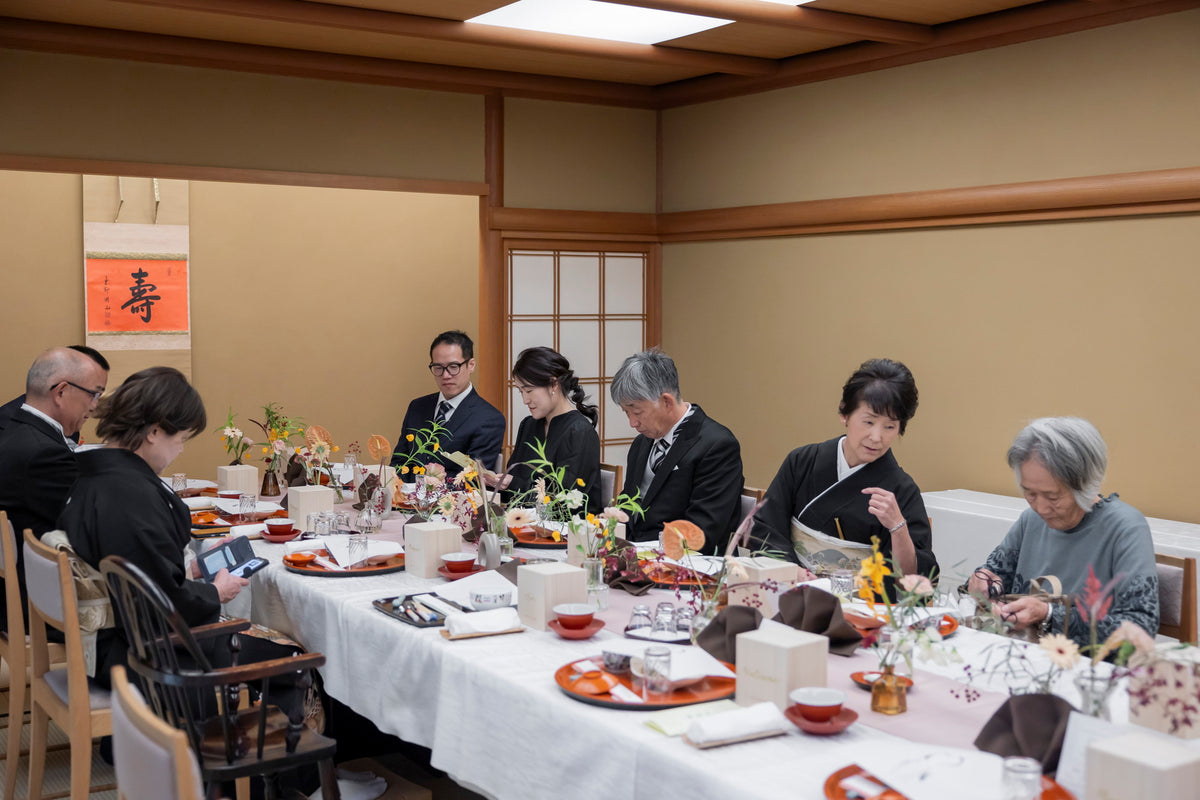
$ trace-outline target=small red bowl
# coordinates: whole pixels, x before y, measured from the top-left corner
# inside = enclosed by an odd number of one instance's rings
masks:
[[[314,561],[316,557],[315,553],[304,551],[286,555],[283,560],[286,563],[293,566],[304,566]]]
[[[236,500],[240,498],[242,492],[234,490],[219,490],[217,493],[217,497],[223,499],[229,499]]]
[[[807,719],[814,722],[825,722],[837,716],[842,710],[845,698],[844,693],[838,690],[821,687],[805,687],[795,690],[789,694],[789,698],[796,706],[802,716]]]
[[[579,630],[585,628],[594,620],[594,609],[587,604],[575,603],[565,603],[553,606],[553,611],[556,615],[558,621],[565,629]]]
[[[462,552],[457,552],[444,555],[442,557],[448,571],[454,573],[465,573],[470,572],[477,559],[476,555],[472,553]]]

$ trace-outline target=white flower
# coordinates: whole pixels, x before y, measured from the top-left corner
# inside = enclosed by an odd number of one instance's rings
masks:
[[[560,499],[568,509],[576,509],[581,507],[584,503],[586,499],[582,492],[577,489],[573,489],[560,495]]]

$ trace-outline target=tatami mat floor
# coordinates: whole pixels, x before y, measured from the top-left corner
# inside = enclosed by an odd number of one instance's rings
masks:
[[[66,798],[69,794],[70,772],[70,754],[65,733],[51,721],[48,737],[48,749],[43,790],[43,799]],[[99,759],[97,743],[93,747],[91,784],[94,789],[89,800],[117,800],[114,769]],[[30,733],[28,714],[22,730],[21,757],[18,769],[16,797],[23,800],[27,796],[28,756]],[[10,767],[4,755],[7,751],[9,729],[6,716],[0,716],[0,773],[7,777],[7,771]],[[4,795],[4,783],[0,780],[0,800],[8,800]]]

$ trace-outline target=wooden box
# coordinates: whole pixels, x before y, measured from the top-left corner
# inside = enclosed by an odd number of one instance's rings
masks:
[[[563,603],[587,603],[586,575],[583,569],[563,563],[539,563],[530,565],[523,565],[518,568],[518,611],[522,624],[538,630],[547,630],[549,621],[555,618],[553,606]]]
[[[780,625],[765,625],[760,629],[740,634],[736,637],[736,653],[737,675],[736,702],[745,707],[768,700],[784,711],[790,704],[789,693],[797,688],[809,686],[826,686],[826,672],[828,652],[828,639],[822,635],[800,631]]]
[[[332,488],[325,486],[298,486],[288,488],[287,493],[288,516],[299,526],[303,529],[309,514],[319,512],[332,510],[336,495]]]
[[[1150,733],[1136,732],[1094,741],[1088,745],[1086,760],[1086,800],[1161,800],[1165,798],[1195,797],[1200,783],[1200,752],[1193,748]]]
[[[1186,739],[1200,738],[1200,712],[1188,710],[1200,708],[1200,648],[1189,647],[1159,652],[1159,659],[1145,667],[1137,670],[1129,677],[1130,709],[1129,722],[1157,731]]]
[[[761,556],[759,557],[741,557],[736,560],[746,569],[747,577],[745,581],[737,581],[747,585],[737,585],[732,581],[728,591],[728,605],[742,605],[759,609],[764,617],[771,618],[778,613],[778,596],[793,587],[799,576],[799,565],[790,562]],[[773,591],[758,585],[766,581],[773,581],[779,586]]]
[[[443,522],[426,522],[405,524],[405,571],[411,575],[421,578],[431,578],[438,577],[438,568],[444,565],[441,556],[463,550],[462,529],[455,525]]]
[[[245,493],[257,494],[260,488],[260,477],[258,467],[251,465],[242,464],[231,466],[218,466],[217,471],[217,477],[218,491],[225,491],[230,490]]]

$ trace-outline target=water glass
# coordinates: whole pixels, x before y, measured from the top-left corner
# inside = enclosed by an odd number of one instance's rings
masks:
[[[676,629],[678,632],[691,634],[695,615],[694,609],[686,605],[678,609],[675,615]]]
[[[1006,757],[1003,762],[1002,789],[1004,800],[1037,800],[1041,795],[1041,788],[1042,766],[1038,760],[1027,757]]]
[[[671,689],[670,672],[671,652],[667,647],[659,646],[654,646],[646,649],[643,659],[643,698],[648,701],[652,697],[660,697],[670,693]]]
[[[609,609],[609,587],[602,583],[596,586],[587,588],[587,601],[589,606],[598,611],[603,611]]]
[[[239,497],[239,514],[245,519],[249,519],[255,512],[257,504],[257,494],[242,492]]]
[[[500,546],[500,553],[502,560],[506,559],[512,559],[515,555],[514,546],[515,548],[515,540],[510,536],[505,535],[497,538]]]
[[[658,633],[673,634],[676,630],[675,610],[673,604],[669,603],[659,603],[656,610],[651,632]]]
[[[329,520],[330,533],[345,535],[349,535],[352,531],[350,513],[343,511],[332,511],[327,512]]]
[[[629,621],[625,628],[625,632],[641,629],[643,631],[651,629],[653,624],[648,605],[640,604],[635,606],[632,613]]]
[[[176,473],[172,475],[172,481],[171,485],[173,490],[177,493],[184,491],[188,488],[187,483],[187,478],[186,473]]]
[[[844,598],[852,595],[855,589],[855,574],[852,570],[844,569],[840,569],[833,571],[830,575],[832,593],[836,596]]]
[[[368,554],[368,538],[366,534],[357,532],[351,534],[348,541],[349,547],[349,564],[345,566],[349,569],[354,568],[366,559]]]
[[[319,537],[329,534],[329,522],[328,518],[324,512],[312,512],[307,515],[306,526],[306,530]]]

